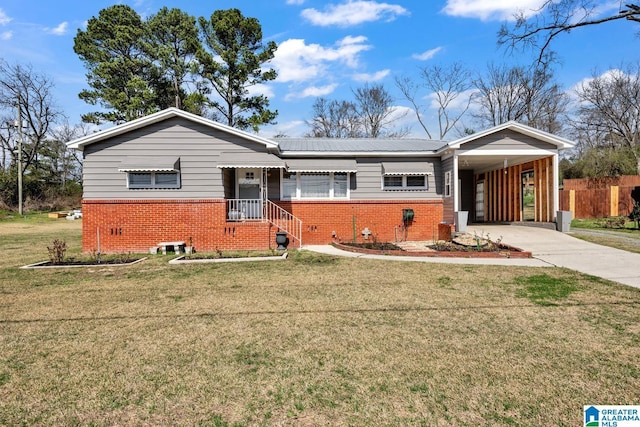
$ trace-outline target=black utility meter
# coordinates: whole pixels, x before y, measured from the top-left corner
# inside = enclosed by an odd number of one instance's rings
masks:
[[[410,208],[406,208],[402,210],[402,222],[406,224],[412,222],[414,219],[414,210]]]

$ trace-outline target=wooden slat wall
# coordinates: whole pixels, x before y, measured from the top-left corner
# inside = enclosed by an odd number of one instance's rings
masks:
[[[560,209],[574,212],[572,217],[581,219],[602,218],[613,216],[628,216],[631,212],[633,208],[633,200],[631,197],[631,191],[636,187],[618,187],[617,193],[618,201],[612,200],[612,188],[601,188],[577,190],[564,190],[560,191]],[[571,204],[572,197],[574,201],[573,206]]]
[[[535,222],[552,222],[554,214],[553,209],[553,181],[554,183],[552,156],[531,162],[491,171],[484,174],[485,186],[485,222],[509,222],[522,221],[522,194],[521,175],[523,171],[534,170],[534,175],[535,197],[536,197]],[[481,179],[480,175],[476,175],[476,180]]]

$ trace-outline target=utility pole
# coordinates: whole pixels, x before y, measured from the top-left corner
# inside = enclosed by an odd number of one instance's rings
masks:
[[[18,95],[17,110],[17,118],[18,138],[17,142],[18,150],[17,154],[18,180],[18,209],[19,215],[23,216],[23,181],[22,158],[22,119],[20,99],[20,95]]]

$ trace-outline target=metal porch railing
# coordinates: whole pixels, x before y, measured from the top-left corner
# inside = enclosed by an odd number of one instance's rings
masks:
[[[260,199],[227,199],[227,219],[230,221],[266,221],[278,228],[289,235],[298,242],[300,248],[302,245],[302,221],[289,212],[269,200],[263,201]]]

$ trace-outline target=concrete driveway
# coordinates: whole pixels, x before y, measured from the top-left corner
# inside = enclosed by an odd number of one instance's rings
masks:
[[[468,233],[487,236],[487,233],[492,240],[502,237],[502,242],[527,251],[531,251],[534,258],[555,266],[564,267],[624,284],[640,288],[640,254],[628,252],[587,242],[571,236],[571,233],[562,233],[552,230],[535,227],[511,225],[483,225],[468,225]]]

